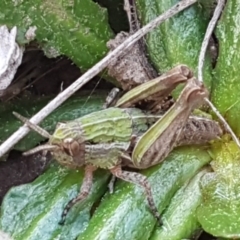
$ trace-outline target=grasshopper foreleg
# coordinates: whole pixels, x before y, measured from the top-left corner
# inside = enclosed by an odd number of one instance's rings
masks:
[[[65,221],[67,215],[71,208],[78,202],[80,202],[87,198],[92,187],[93,179],[93,173],[96,169],[96,168],[90,165],[87,165],[85,168],[85,173],[83,181],[79,195],[68,202],[68,203],[65,207],[62,213],[60,222],[58,223],[61,225],[63,225]]]
[[[120,90],[117,88],[113,88],[108,95],[103,106],[103,109],[105,109],[113,105],[113,102],[114,104],[117,100],[117,96],[118,98],[119,92]]]
[[[118,178],[122,179],[122,180],[136,184],[141,186],[144,188],[148,203],[150,209],[155,218],[157,219],[161,226],[162,224],[161,217],[155,204],[154,201],[150,184],[145,176],[139,173],[126,171],[122,170],[121,166],[117,166],[111,169],[110,168],[111,173]]]
[[[112,175],[110,181],[108,185],[109,192],[111,195],[114,191],[114,187],[116,180],[116,176],[114,175]]]

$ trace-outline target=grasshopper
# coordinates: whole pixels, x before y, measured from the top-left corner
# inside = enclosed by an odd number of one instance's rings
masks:
[[[88,195],[92,187],[93,173],[97,168],[109,169],[113,176],[138,185],[142,186],[145,191],[149,207],[153,215],[160,221],[160,215],[154,202],[150,185],[146,177],[139,173],[122,170],[123,166],[138,169],[145,169],[162,162],[174,147],[182,145],[193,144],[202,144],[218,137],[223,133],[217,122],[207,119],[190,116],[191,112],[202,103],[204,98],[208,96],[208,92],[204,85],[196,80],[188,66],[183,65],[179,65],[168,72],[157,78],[134,88],[120,98],[114,106],[97,112],[92,113],[72,121],[58,124],[53,135],[16,113],[14,115],[34,130],[43,136],[49,139],[49,143],[37,147],[25,153],[27,155],[43,150],[47,150],[51,152],[54,158],[61,164],[71,168],[75,168],[85,167],[85,174],[79,195],[67,204],[62,214],[61,223],[64,223],[67,214],[73,205],[84,200]],[[180,83],[186,84],[177,100],[165,114],[153,114],[134,107],[139,101],[147,101],[148,105],[152,109],[168,95]]]

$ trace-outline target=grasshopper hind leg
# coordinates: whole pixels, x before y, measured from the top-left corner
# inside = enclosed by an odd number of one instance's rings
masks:
[[[150,184],[145,176],[139,173],[135,172],[131,172],[122,170],[121,166],[116,166],[110,170],[113,175],[125,181],[133,183],[141,186],[144,188],[148,203],[150,209],[153,215],[158,221],[161,226],[162,224],[161,217],[155,204],[154,201]]]
[[[113,194],[114,190],[114,186],[116,181],[116,176],[114,175],[112,175],[108,185],[109,193],[112,194]]]
[[[88,165],[85,168],[85,173],[83,181],[80,192],[77,197],[76,197],[69,201],[67,205],[65,207],[62,213],[60,222],[59,223],[60,225],[64,225],[66,218],[67,215],[70,210],[76,203],[81,202],[87,198],[91,189],[93,181],[93,173],[96,169],[95,167]]]

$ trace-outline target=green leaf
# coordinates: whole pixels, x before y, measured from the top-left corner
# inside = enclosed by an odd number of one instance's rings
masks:
[[[214,149],[215,159],[211,164],[215,172],[206,174],[203,178],[202,183],[202,187],[203,201],[197,212],[199,221],[205,231],[215,236],[227,238],[240,238],[240,217],[239,219],[240,211],[240,174],[239,176],[240,168],[240,152],[238,147],[234,142],[224,143],[223,142],[215,145]]]
[[[159,72],[164,73],[180,63],[188,65],[196,74],[197,71],[198,58],[202,43],[209,19],[209,14],[207,17],[204,9],[197,3],[186,9],[175,16],[167,20],[154,30],[147,34],[146,41],[148,53],[151,60]],[[179,1],[180,0],[136,0],[137,8],[142,25],[146,24],[160,15]],[[212,78],[211,74],[212,68],[209,56],[206,56],[203,72],[205,84],[210,88]]]
[[[196,211],[197,207],[200,205],[202,198],[200,187],[200,183],[201,179],[205,174],[209,172],[209,169],[203,169],[195,176],[188,182],[175,194],[166,210],[163,215],[163,225],[161,228],[157,227],[150,239],[153,240],[173,240],[186,239],[191,237],[196,230],[200,229],[200,225],[197,220]]]
[[[46,55],[53,57],[57,55],[66,55],[77,65],[83,70],[86,70],[102,59],[108,51],[106,43],[114,36],[109,26],[108,21],[107,12],[105,8],[101,8],[98,4],[90,0],[61,1],[57,0],[46,1],[34,0],[28,1],[0,1],[0,7],[1,11],[0,16],[0,24],[10,27],[17,26],[18,28],[18,34],[17,39],[20,44],[24,44],[28,42],[25,35],[29,27],[36,26],[35,39],[44,47]]]
[[[216,67],[214,71],[215,73],[213,83],[213,89],[211,99],[214,104],[221,113],[225,118],[238,136],[240,135],[240,126],[239,121],[240,103],[239,94],[240,90],[239,75],[240,49],[239,27],[240,17],[240,1],[232,0],[227,2],[217,26],[216,34],[218,39],[219,51]]]
[[[90,196],[83,202],[72,208],[63,227],[57,223],[60,221],[62,212],[67,202],[78,194],[81,184],[83,176],[83,171],[68,170],[54,163],[44,174],[37,178],[34,182],[13,188],[9,191],[5,197],[1,207],[0,228],[11,235],[15,240],[35,240],[42,239],[46,240],[59,239],[73,240],[87,227],[90,217],[90,212],[93,205],[102,195],[106,190],[106,183],[110,175],[105,171],[97,171],[94,177],[94,184]]]

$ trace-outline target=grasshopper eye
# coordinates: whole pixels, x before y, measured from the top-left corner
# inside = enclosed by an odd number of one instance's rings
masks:
[[[79,143],[75,141],[71,143],[70,148],[71,149],[69,149],[72,156],[75,156],[79,154],[80,148]]]
[[[67,154],[71,156],[75,156],[79,154],[80,148],[80,146],[78,142],[71,138],[66,138],[68,139],[64,139],[63,146],[64,150]]]

